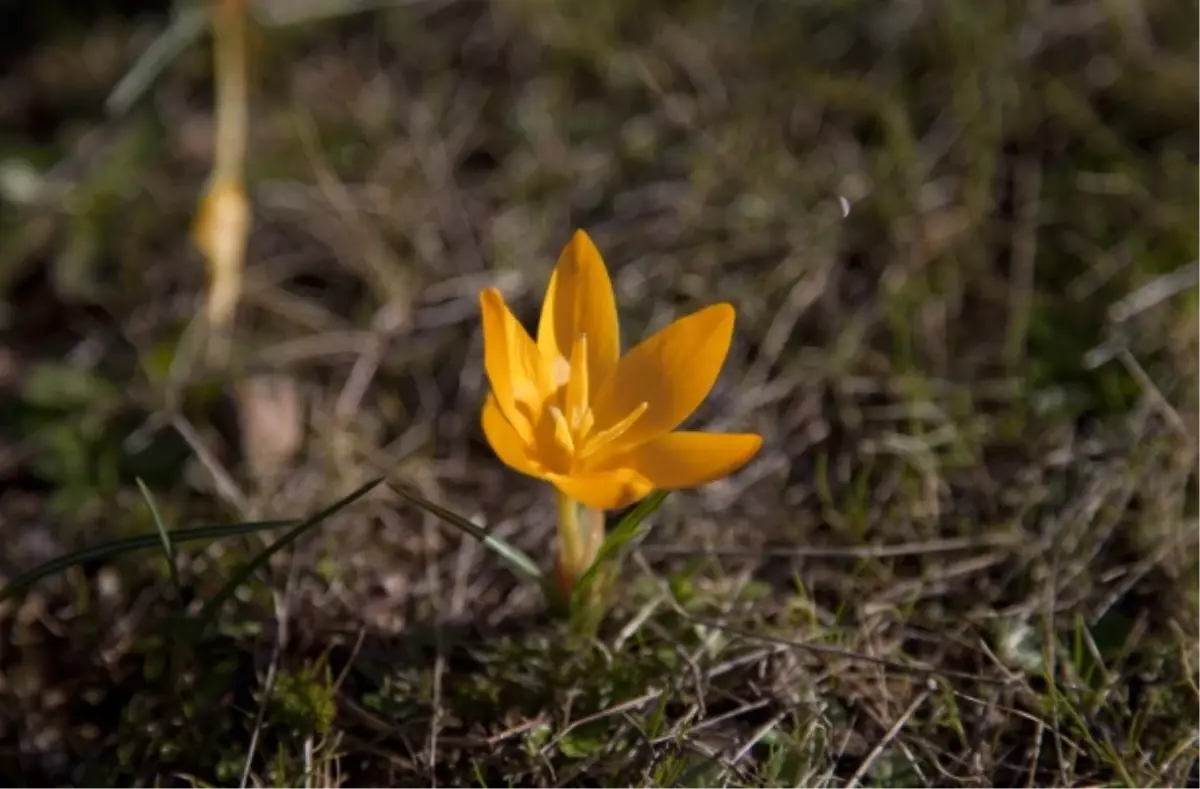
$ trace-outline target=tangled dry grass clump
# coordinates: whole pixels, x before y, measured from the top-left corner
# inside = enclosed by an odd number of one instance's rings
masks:
[[[212,785],[1181,785],[1197,783],[1197,391],[1197,8],[1168,0],[1120,3],[626,2],[514,0],[382,3],[296,24],[274,24],[291,4],[259,0],[244,178],[254,217],[227,358],[218,367],[197,350],[194,322],[208,278],[188,232],[213,159],[212,51],[185,46],[135,103],[106,116],[104,100],[165,26],[164,9],[83,20],[30,11],[0,73],[0,583],[71,550],[120,538],[150,539],[150,550],[81,563],[0,602],[0,781],[13,784]],[[555,502],[495,459],[478,425],[486,390],[477,298],[493,286],[530,328],[558,250],[578,226],[594,237],[611,269],[626,345],[710,302],[734,304],[738,324],[724,372],[692,425],[764,436],[763,449],[737,475],[667,498],[620,571],[613,604],[592,638],[572,633],[487,549],[411,503],[402,490],[453,509],[549,566]],[[242,575],[278,531],[160,545],[157,529],[307,517],[381,474],[388,480]]]

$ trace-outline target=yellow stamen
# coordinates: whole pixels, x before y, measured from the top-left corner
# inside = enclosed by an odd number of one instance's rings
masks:
[[[565,408],[570,426],[578,432],[589,409],[589,379],[587,363],[587,341],[586,334],[581,334],[576,340],[571,351],[569,376],[565,388]],[[580,431],[580,436],[585,435],[584,431]]]
[[[554,422],[555,430],[555,441],[569,453],[573,454],[575,451],[575,442],[568,422],[561,409],[552,405],[549,410]]]
[[[580,423],[577,427],[578,435],[582,437],[587,437],[591,432],[595,423],[594,413],[589,409],[584,412]]]
[[[589,437],[578,454],[580,458],[585,457],[604,447],[613,443],[632,427],[648,408],[648,403],[644,401],[625,417],[614,425]]]

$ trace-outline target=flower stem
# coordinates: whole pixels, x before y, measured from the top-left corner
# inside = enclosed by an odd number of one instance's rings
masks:
[[[573,621],[582,616],[577,624],[593,622],[603,593],[604,579],[599,575],[593,578],[584,603],[583,611],[575,611],[572,601],[578,583],[596,561],[605,538],[605,519],[603,510],[589,508],[556,490],[558,516],[559,554],[556,572],[556,581],[561,600],[571,608]],[[580,624],[586,631],[594,624]]]
[[[585,562],[586,567],[590,567],[597,558],[606,536],[605,531],[605,518],[604,511],[585,507],[585,516],[586,524],[584,528],[586,533]]]
[[[579,514],[580,504],[560,491],[556,491],[558,513],[559,565],[560,582],[567,588],[561,591],[569,595],[570,586],[586,568],[581,566],[584,560],[585,548],[584,536],[580,527]]]

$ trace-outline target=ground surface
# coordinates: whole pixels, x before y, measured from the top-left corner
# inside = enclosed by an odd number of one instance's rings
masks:
[[[0,781],[6,783],[201,784],[598,785],[1182,785],[1197,782],[1197,7],[1181,2],[575,2],[422,2],[259,32],[249,175],[257,219],[231,365],[219,372],[191,363],[186,338],[205,274],[185,234],[210,162],[210,57],[202,42],[186,50],[125,115],[106,117],[103,100],[164,24],[162,12],[87,18],[86,5],[39,4],[10,29],[1,84],[0,576],[8,578],[71,549],[154,529],[135,480],[143,478],[172,528],[313,513],[379,472],[485,524],[548,563],[553,529],[546,492],[498,464],[477,429],[483,387],[476,293],[496,282],[531,322],[556,253],[575,227],[588,228],[614,270],[626,342],[716,299],[737,306],[736,347],[697,423],[764,434],[765,451],[736,478],[669,498],[625,568],[620,599],[595,640],[571,638],[493,555],[381,488],[323,524],[244,583],[208,636],[194,640],[181,626],[269,536],[176,545],[177,583],[161,549],[75,567],[0,605]]]

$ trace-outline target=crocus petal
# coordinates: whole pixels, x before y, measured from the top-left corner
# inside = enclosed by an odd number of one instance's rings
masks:
[[[695,410],[708,394],[716,380],[729,349],[735,317],[734,309],[728,304],[718,304],[703,309],[676,321],[635,347],[620,360],[612,376],[599,385],[592,402],[597,427],[602,430],[617,422],[646,402],[647,408],[637,421],[607,450],[601,450],[599,455],[608,456],[658,437],[676,428]]]
[[[483,408],[481,421],[483,430],[490,446],[503,463],[520,472],[532,476],[540,476],[540,469],[529,453],[529,445],[505,416],[498,404],[495,395],[489,395]]]
[[[590,379],[587,361],[587,335],[581,335],[575,340],[569,359],[570,376],[565,386],[564,405],[568,419],[573,427],[582,423],[583,416],[589,409]]]
[[[655,488],[650,482],[626,467],[602,472],[568,475],[548,474],[544,477],[557,487],[564,495],[589,507],[602,510],[618,509],[634,503],[648,495]]]
[[[546,398],[553,390],[549,372],[535,344],[523,327],[511,313],[497,288],[488,288],[481,293],[480,300],[484,338],[484,359],[485,369],[499,408],[507,420],[527,444],[533,439],[533,425]]]
[[[557,384],[564,384],[573,345],[579,336],[586,335],[588,352],[587,364],[593,385],[609,376],[615,367],[620,353],[618,317],[611,281],[600,253],[586,233],[579,229],[562,251],[548,285],[538,326],[537,343],[551,369],[557,373]]]
[[[666,434],[610,459],[606,465],[631,469],[659,489],[684,489],[699,486],[732,473],[749,461],[761,448],[763,438],[754,434],[721,434],[680,431]]]

